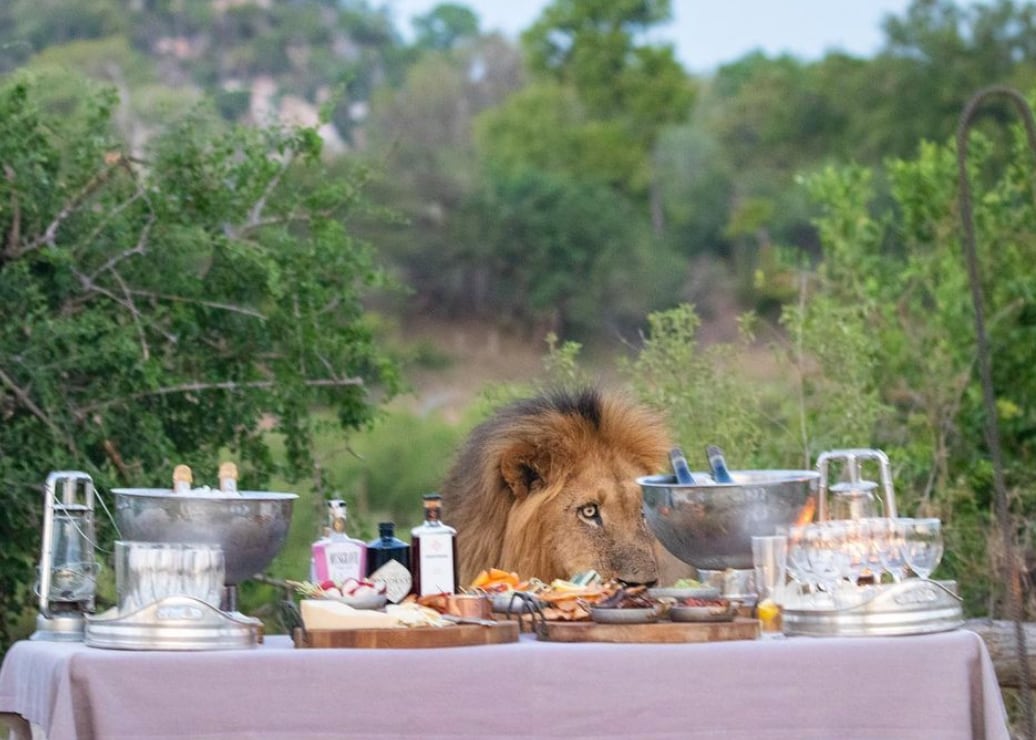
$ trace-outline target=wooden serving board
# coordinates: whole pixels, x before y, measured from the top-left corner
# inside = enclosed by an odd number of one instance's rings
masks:
[[[692,643],[737,640],[754,640],[760,635],[760,624],[758,620],[741,617],[736,617],[733,621],[719,622],[680,622],[664,621],[642,624],[611,624],[588,621],[575,622],[549,621],[543,623],[539,633],[539,639],[558,642],[661,643]]]
[[[459,624],[442,627],[390,628],[339,630],[308,630],[296,629],[293,634],[295,648],[434,648],[512,643],[518,641],[519,627],[516,622],[501,622],[493,626],[485,626],[474,624]]]

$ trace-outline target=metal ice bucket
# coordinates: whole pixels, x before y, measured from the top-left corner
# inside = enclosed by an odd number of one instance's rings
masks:
[[[735,483],[679,485],[673,475],[646,476],[636,479],[643,492],[645,518],[651,531],[671,553],[699,570],[753,569],[751,540],[753,536],[773,535],[778,526],[811,521],[817,504],[819,474],[813,471],[791,470],[731,471]]]
[[[166,489],[113,489],[116,522],[123,540],[158,543],[212,544],[221,546],[224,554],[226,586],[234,586],[265,569],[281,549],[289,529],[296,494],[286,493],[245,491],[229,496],[217,492],[211,493],[174,494]]]

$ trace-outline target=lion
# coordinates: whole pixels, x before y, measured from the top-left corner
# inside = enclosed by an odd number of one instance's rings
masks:
[[[603,578],[634,584],[651,584],[659,579],[659,558],[674,562],[648,530],[642,514],[642,494],[635,478],[658,472],[665,463],[670,443],[662,417],[620,396],[587,388],[574,391],[555,390],[505,406],[473,430],[458,452],[441,488],[445,519],[458,530],[458,573],[461,584],[471,583],[481,570],[494,567],[518,573],[523,578],[537,577],[547,582],[593,569]]]

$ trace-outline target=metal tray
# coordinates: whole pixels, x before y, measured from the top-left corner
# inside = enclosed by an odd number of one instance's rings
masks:
[[[184,596],[171,596],[159,600],[132,613],[121,615],[116,608],[99,615],[86,617],[85,644],[91,647],[132,650],[221,650],[251,648],[261,642],[262,626],[260,620],[237,613],[223,612],[198,599]]]
[[[789,635],[824,636],[883,636],[923,634],[953,630],[963,626],[962,600],[956,593],[956,583],[951,581],[934,581],[919,578],[906,580],[900,583],[873,587],[861,593],[862,602],[841,608],[800,608],[798,604],[785,606],[782,613],[782,631]]]

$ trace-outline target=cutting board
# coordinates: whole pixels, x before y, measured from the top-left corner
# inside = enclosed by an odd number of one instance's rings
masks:
[[[589,621],[577,622],[548,621],[543,623],[539,631],[539,639],[558,642],[662,643],[693,643],[738,640],[755,640],[760,634],[759,620],[737,617],[732,621],[722,622],[680,622],[662,621],[645,624],[608,624]]]
[[[442,627],[430,627],[375,629],[331,630],[308,630],[296,629],[293,634],[294,643],[297,648],[434,648],[512,643],[518,641],[519,629],[517,622],[501,622],[492,626],[459,624]]]

